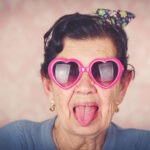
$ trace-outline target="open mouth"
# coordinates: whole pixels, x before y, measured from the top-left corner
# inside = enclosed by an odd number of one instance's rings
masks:
[[[76,105],[73,107],[73,111],[75,118],[81,126],[88,126],[96,117],[97,116],[99,107],[98,106],[96,103],[88,103],[86,104],[82,104]]]

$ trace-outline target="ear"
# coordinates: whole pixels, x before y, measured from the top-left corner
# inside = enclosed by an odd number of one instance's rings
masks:
[[[41,74],[41,78],[43,86],[44,91],[46,96],[49,98],[51,98],[51,84],[50,79],[46,78],[45,76]]]
[[[121,80],[120,83],[120,96],[119,103],[121,103],[125,95],[127,90],[130,83],[133,78],[133,72],[131,71],[126,71],[124,76]]]

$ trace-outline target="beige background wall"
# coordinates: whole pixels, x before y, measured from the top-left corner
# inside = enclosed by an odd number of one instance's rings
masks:
[[[126,27],[129,39],[129,48],[130,62],[136,67],[136,78],[131,84],[123,103],[121,104],[119,113],[115,115],[114,120],[115,122],[124,127],[132,127],[150,129],[150,55],[150,0],[0,0],[0,126],[1,126],[8,122],[20,119],[28,119],[36,121],[40,121],[53,116],[53,114],[49,112],[49,102],[45,96],[42,87],[39,73],[40,65],[42,61],[43,49],[43,35],[56,19],[62,15],[79,11],[82,13],[90,13],[93,9],[98,8],[125,9],[135,13],[137,18]]]

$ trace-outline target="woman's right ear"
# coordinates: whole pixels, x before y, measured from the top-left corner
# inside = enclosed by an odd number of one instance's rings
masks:
[[[50,98],[51,96],[51,84],[50,79],[46,78],[45,76],[41,74],[41,78],[43,86],[44,91],[47,97]]]

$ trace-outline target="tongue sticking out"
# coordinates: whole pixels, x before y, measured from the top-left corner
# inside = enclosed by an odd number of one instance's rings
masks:
[[[80,105],[75,107],[74,108],[74,114],[77,121],[78,121],[81,126],[87,126],[94,120],[97,115],[97,113],[98,107],[96,106],[90,106],[82,105],[84,106]]]

